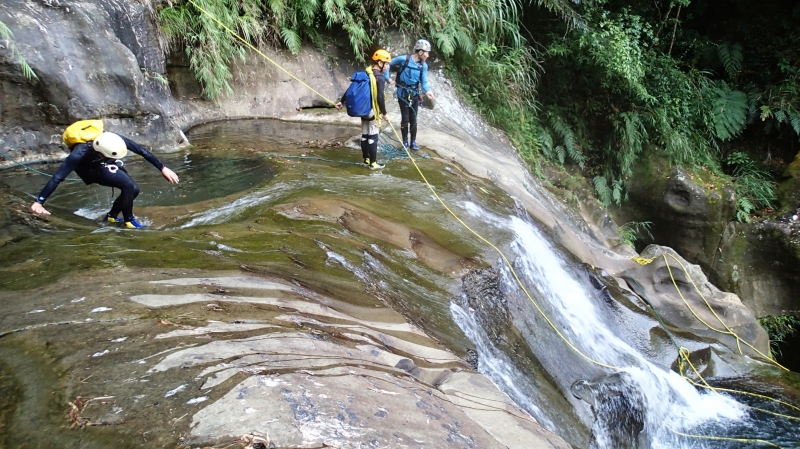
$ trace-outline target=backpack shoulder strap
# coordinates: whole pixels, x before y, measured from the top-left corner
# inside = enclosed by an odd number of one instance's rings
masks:
[[[408,66],[411,60],[412,55],[410,54],[409,53],[406,57],[405,63],[404,64],[397,74],[397,79],[399,82],[400,77],[404,71]]]

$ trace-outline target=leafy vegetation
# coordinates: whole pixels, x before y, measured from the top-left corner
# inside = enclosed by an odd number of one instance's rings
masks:
[[[744,222],[749,222],[749,217],[751,213],[760,208],[767,207],[775,200],[774,185],[768,172],[762,167],[751,160],[744,152],[734,152],[728,156],[726,163],[733,168],[732,174],[737,196],[737,220]]]
[[[776,316],[767,316],[758,319],[759,324],[765,329],[770,339],[770,348],[772,353],[781,356],[780,345],[784,342],[786,337],[790,337],[800,329],[800,318],[789,315],[780,315]]]
[[[254,45],[283,45],[295,54],[305,42],[322,47],[328,36],[345,36],[351,53],[360,61],[390,28],[408,35],[428,37],[463,95],[477,107],[489,122],[507,131],[524,159],[537,168],[543,158],[557,164],[576,164],[592,181],[600,201],[621,204],[626,199],[626,183],[640,158],[659,153],[674,163],[732,178],[737,188],[737,218],[743,221],[773,204],[775,197],[771,175],[793,156],[791,149],[800,132],[800,55],[794,50],[800,37],[800,5],[784,0],[764,4],[738,0],[661,0],[638,2],[631,0],[596,0],[584,2],[565,0],[472,0],[395,0],[391,2],[339,0],[154,0],[169,49],[184,48],[208,98],[229,92],[230,62],[245,55],[244,46],[224,29],[229,28]],[[218,19],[219,24],[201,12],[201,8]]]
[[[11,39],[13,38],[13,34],[9,28],[4,23],[0,21],[0,38],[4,40],[4,47],[7,48],[10,54],[11,58],[16,60],[24,77],[29,80],[38,78],[32,69],[25,60]]]
[[[653,237],[649,230],[652,223],[650,222],[629,222],[620,226],[618,231],[619,233],[621,242],[627,244],[635,249],[635,244],[642,234],[646,233],[652,241]]]

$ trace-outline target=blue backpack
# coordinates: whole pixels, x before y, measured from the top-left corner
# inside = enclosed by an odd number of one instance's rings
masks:
[[[369,75],[364,71],[354,73],[351,79],[351,83],[345,94],[345,103],[348,115],[352,117],[361,117],[370,116],[372,109],[371,88]]]

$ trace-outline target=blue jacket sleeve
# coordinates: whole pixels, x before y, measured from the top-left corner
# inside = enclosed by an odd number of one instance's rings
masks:
[[[428,67],[427,63],[423,63],[423,67],[421,73],[421,85],[424,92],[426,93],[430,92],[430,87],[428,83],[427,77]]]
[[[129,139],[124,136],[120,136],[126,144],[127,149],[143,157],[160,171],[165,167],[155,156],[142,146],[135,142]]]
[[[391,76],[391,68],[397,67],[401,67],[404,65],[406,57],[405,55],[400,55],[402,56],[397,56],[393,58],[390,62],[390,70],[386,71],[384,76],[386,81],[389,81]]]
[[[55,190],[58,186],[75,168],[78,164],[86,155],[89,150],[90,152],[90,146],[86,144],[78,144],[73,149],[67,158],[62,163],[55,173],[44,187],[37,198],[37,202],[44,204],[47,199]]]

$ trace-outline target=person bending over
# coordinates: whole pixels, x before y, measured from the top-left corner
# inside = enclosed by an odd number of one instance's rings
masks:
[[[133,202],[140,192],[139,187],[122,166],[122,158],[130,151],[140,155],[158,169],[169,183],[178,184],[179,178],[173,171],[166,167],[149,151],[137,143],[123,136],[109,132],[104,132],[92,141],[77,144],[72,147],[70,154],[42,190],[37,199],[30,208],[34,214],[51,214],[43,206],[47,199],[64,179],[73,171],[88,185],[95,183],[100,185],[119,189],[120,193],[104,220],[110,223],[119,223],[128,228],[140,228],[144,226],[133,215]]]

